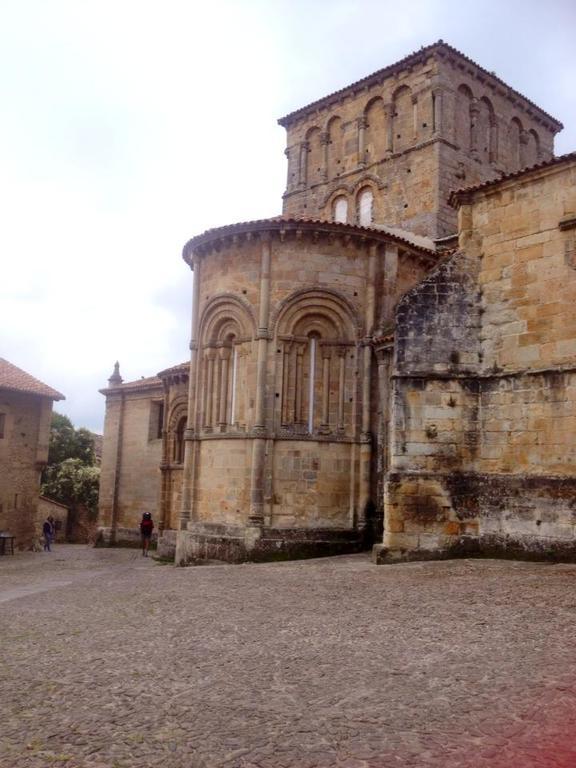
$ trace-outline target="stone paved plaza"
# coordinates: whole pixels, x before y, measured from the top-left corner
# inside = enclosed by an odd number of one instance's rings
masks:
[[[434,766],[438,768],[576,766],[576,566],[478,560],[373,567],[367,555],[261,565],[217,565],[179,569],[144,558],[133,550],[94,549],[58,545],[52,554],[28,553],[0,559],[0,762],[1,768],[144,768],[151,765],[166,768],[380,768]]]

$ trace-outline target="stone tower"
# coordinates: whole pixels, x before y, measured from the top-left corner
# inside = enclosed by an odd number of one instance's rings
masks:
[[[456,232],[456,213],[448,204],[449,191],[483,181],[552,158],[554,135],[563,127],[558,121],[452,47],[440,41],[361,80],[292,113],[278,121],[287,131],[288,177],[283,209],[285,215],[329,219],[364,225],[385,225],[437,239]]]

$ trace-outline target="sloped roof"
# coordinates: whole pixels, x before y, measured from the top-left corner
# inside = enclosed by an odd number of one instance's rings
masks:
[[[65,396],[3,358],[0,358],[0,389],[2,389],[45,397],[56,401],[65,399]]]
[[[484,181],[477,184],[451,191],[447,201],[452,207],[456,208],[474,193],[481,190],[489,189],[509,180],[517,179],[536,171],[556,166],[568,162],[576,161],[576,151],[574,151],[524,168],[517,171],[503,174],[495,179]]]
[[[551,122],[558,132],[563,127],[562,123],[546,112],[533,102],[511,87],[493,73],[485,69],[461,52],[443,41],[440,40],[430,45],[422,48],[398,61],[322,98],[292,112],[277,121],[281,126],[286,127],[296,120],[312,112],[329,106],[340,98],[365,88],[370,87],[379,81],[392,76],[410,67],[425,62],[426,58],[435,53],[450,55],[458,58],[477,68],[485,77],[505,88],[507,92],[523,101],[543,117]]]
[[[241,222],[210,229],[194,237],[187,242],[183,250],[183,259],[190,264],[190,254],[197,248],[238,235],[259,231],[291,231],[300,229],[304,231],[320,231],[345,234],[364,239],[369,238],[379,241],[391,241],[428,258],[436,256],[432,241],[430,247],[415,242],[413,234],[399,230],[375,225],[370,227],[313,218],[280,216],[270,218],[245,222]]]
[[[188,374],[190,366],[190,361],[175,365],[163,370],[158,373],[158,377],[162,377],[181,373]]]

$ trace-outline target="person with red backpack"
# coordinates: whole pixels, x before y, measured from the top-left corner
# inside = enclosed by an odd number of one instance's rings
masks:
[[[140,525],[141,538],[142,542],[142,555],[147,557],[153,530],[154,529],[154,525],[151,514],[152,513],[146,512],[143,515]]]

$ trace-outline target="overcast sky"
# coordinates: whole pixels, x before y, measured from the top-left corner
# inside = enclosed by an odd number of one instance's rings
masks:
[[[576,0],[485,0],[481,3],[446,0],[210,0],[0,0],[0,355],[64,393],[67,399],[56,407],[80,426],[102,431],[105,399],[99,393],[118,358],[125,381],[147,376],[188,358],[192,274],[181,258],[181,248],[188,238],[212,226],[279,214],[285,179],[284,130],[276,124],[277,118],[442,38],[497,75],[565,124],[555,146],[558,154],[576,149]]]

